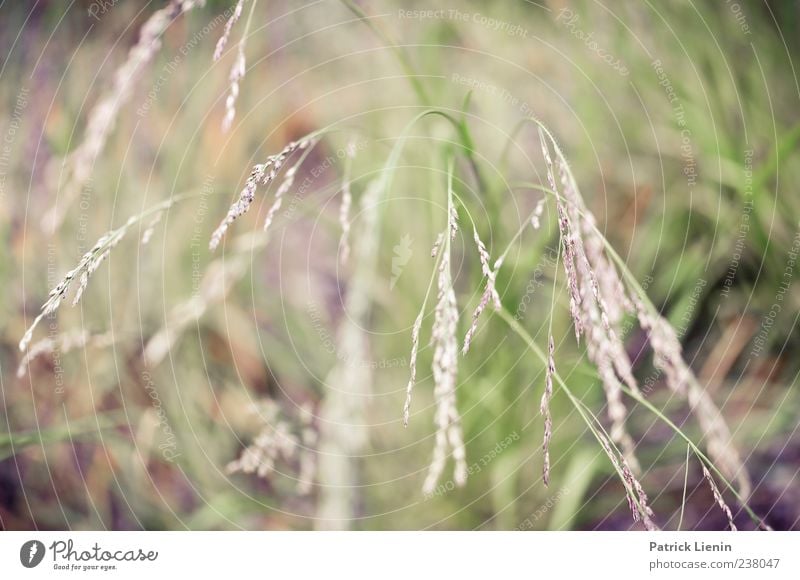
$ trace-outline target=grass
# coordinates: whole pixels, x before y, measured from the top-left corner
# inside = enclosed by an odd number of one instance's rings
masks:
[[[296,493],[298,465],[293,458],[266,479],[224,471],[265,427],[265,417],[246,413],[252,401],[274,400],[290,420],[302,405],[314,409],[312,428],[324,438],[332,423],[328,403],[349,386],[335,381],[344,349],[372,363],[358,419],[348,418],[364,438],[346,453],[351,482],[339,525],[361,529],[446,528],[565,528],[630,527],[627,496],[641,515],[651,505],[656,523],[670,529],[725,528],[726,521],[684,447],[709,468],[741,527],[793,527],[797,516],[784,504],[777,470],[761,477],[759,465],[786,462],[774,449],[795,448],[796,368],[786,353],[796,346],[794,315],[782,317],[769,330],[763,356],[748,356],[749,342],[712,387],[746,463],[759,473],[751,498],[738,497],[737,487],[705,450],[706,440],[687,415],[689,406],[667,394],[661,381],[644,397],[626,389],[627,427],[637,443],[645,501],[621,464],[610,461],[603,442],[618,457],[594,365],[573,338],[561,265],[544,259],[549,248],[560,248],[553,187],[547,187],[537,139],[517,101],[529,103],[570,159],[569,170],[584,191],[607,255],[653,315],[661,311],[678,329],[689,362],[696,371],[711,364],[712,342],[725,334],[728,312],[742,312],[759,326],[773,303],[800,215],[795,198],[784,193],[797,179],[797,135],[783,49],[779,40],[759,33],[756,57],[731,20],[695,7],[623,8],[624,22],[650,39],[645,51],[620,23],[591,3],[579,4],[580,22],[625,58],[631,77],[616,78],[546,12],[520,4],[494,8],[499,19],[526,24],[531,39],[506,38],[474,23],[404,21],[389,3],[366,12],[351,2],[303,8],[284,16],[275,5],[251,2],[247,26],[232,33],[247,36],[247,73],[241,81],[231,132],[222,132],[230,57],[211,64],[219,27],[184,55],[146,116],[137,116],[135,106],[196,31],[229,5],[215,2],[174,22],[94,167],[89,188],[66,211],[63,228],[49,237],[32,216],[47,209],[52,197],[34,193],[2,215],[2,230],[11,241],[2,276],[20,290],[4,309],[2,408],[15,456],[0,463],[0,474],[14,484],[0,508],[3,527],[236,528],[312,528],[323,504],[338,498],[328,480],[317,480],[308,496]],[[57,29],[59,7],[50,7],[47,28],[24,32],[37,47],[55,32],[41,62],[67,70],[63,83],[42,72],[38,92],[54,99],[30,98],[4,184],[19,188],[41,178],[40,163],[20,154],[36,142],[39,125],[50,155],[57,159],[77,146],[89,108],[126,53],[116,40],[130,43],[146,15],[117,8],[72,56],[82,28],[71,13]],[[503,258],[495,280],[504,308],[481,314],[471,351],[458,359],[457,403],[470,475],[462,488],[448,469],[438,479],[445,491],[428,499],[420,491],[435,443],[430,300],[438,264],[428,256],[450,205],[457,207],[462,231],[452,243],[453,290],[460,309],[459,344],[486,286],[471,227],[494,259]],[[126,237],[94,273],[80,304],[43,320],[33,340],[71,328],[115,333],[111,346],[37,358],[25,379],[15,379],[16,344],[51,289],[101,235],[133,216],[165,212],[148,246]],[[249,234],[263,225],[281,178],[257,192],[249,215],[236,221],[215,255],[207,251],[208,240],[255,163],[323,127],[321,144],[309,150],[268,234]],[[541,483],[542,419],[538,410],[548,362],[539,346],[556,337],[556,391],[552,397],[551,485]],[[352,139],[368,142],[350,162],[354,256],[344,266],[338,261],[340,188],[346,166],[337,154]],[[651,67],[660,58],[686,113],[699,182],[687,189],[675,116]],[[356,246],[367,215],[358,204],[377,177],[380,239],[374,246],[374,268],[357,274]],[[365,351],[347,349],[341,331],[350,316],[355,283],[370,303],[357,326],[365,330]],[[418,313],[422,324],[409,427],[402,428],[409,364],[387,364],[408,355]],[[147,368],[141,355],[152,338],[169,327],[181,331],[161,363]],[[730,293],[721,294],[746,205],[752,199],[752,217]],[[391,290],[393,247],[407,235],[412,252]],[[15,50],[6,66],[22,79],[38,64]],[[176,326],[174,312],[205,299],[202,314]],[[491,83],[496,92],[453,82],[453,72]],[[639,352],[646,338],[633,328],[625,337],[629,352]],[[22,486],[43,496],[41,504],[26,507],[18,498]],[[654,376],[649,360],[633,357],[638,380]],[[548,201],[536,232],[528,224],[543,194]],[[161,452],[172,434],[179,457],[172,462]],[[92,414],[116,419],[93,426],[80,422]],[[147,370],[159,397],[158,409],[142,375]],[[2,98],[12,104],[16,88],[4,82]],[[796,313],[796,296],[786,293],[785,312]],[[531,305],[520,319],[514,317],[526,296]],[[92,473],[84,492],[78,473]],[[768,25],[752,10],[751,25]],[[66,390],[54,392],[55,373]],[[678,45],[670,30],[685,30]],[[210,193],[195,191],[208,178]],[[329,455],[316,451],[320,468]],[[322,336],[334,337],[330,353]],[[311,320],[308,304],[322,314]],[[753,149],[752,168],[743,153]]]

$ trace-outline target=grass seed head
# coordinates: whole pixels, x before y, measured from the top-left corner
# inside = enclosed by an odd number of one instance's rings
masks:
[[[731,531],[737,531],[737,527],[735,526],[732,513],[730,508],[722,496],[719,489],[704,463],[702,467],[704,477],[708,482],[713,494],[715,500],[726,516]]]

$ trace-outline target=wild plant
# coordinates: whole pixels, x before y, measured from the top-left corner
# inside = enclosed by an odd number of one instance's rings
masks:
[[[85,134],[79,145],[63,160],[54,159],[47,171],[53,188],[59,191],[61,198],[43,217],[42,226],[51,232],[60,226],[67,210],[91,176],[94,165],[100,156],[115,125],[120,112],[130,99],[138,80],[142,78],[161,46],[162,37],[168,28],[179,16],[201,4],[204,0],[170,0],[167,6],[156,11],[142,26],[137,43],[132,47],[124,63],[115,71],[113,85],[99,100],[89,113]]]
[[[378,177],[358,195],[352,177],[353,153],[348,153],[340,185],[341,260],[347,264],[352,245],[353,256],[347,304],[350,320],[339,329],[338,341],[347,356],[330,370],[329,383],[349,388],[333,390],[322,403],[320,413],[324,420],[318,438],[309,427],[301,439],[271,410],[266,419],[272,424],[228,466],[229,470],[268,476],[277,461],[291,459],[301,446],[317,446],[321,453],[319,464],[312,468],[310,460],[303,459],[304,487],[312,477],[328,484],[320,499],[321,522],[343,522],[354,499],[347,494],[357,482],[356,468],[345,458],[363,447],[366,434],[345,426],[363,412],[362,395],[369,393],[372,378],[365,366],[352,363],[367,360],[370,347],[361,326],[374,306],[369,289],[380,243],[381,216],[375,206],[392,195],[392,184],[411,129],[431,117],[446,121],[455,138],[446,148],[446,211],[433,246],[430,282],[411,330],[409,376],[399,416],[407,427],[414,414],[413,393],[416,387],[423,323],[432,301],[433,319],[431,333],[435,439],[430,464],[422,485],[423,494],[434,490],[451,458],[455,485],[467,485],[467,451],[457,398],[460,390],[471,386],[459,383],[459,364],[463,357],[481,357],[477,343],[481,322],[491,316],[507,324],[545,368],[539,411],[543,419],[542,481],[549,486],[551,475],[550,445],[555,420],[550,405],[556,388],[564,393],[608,460],[623,487],[634,520],[649,530],[658,529],[658,518],[645,491],[643,473],[628,426],[631,405],[642,406],[685,440],[700,462],[715,499],[735,530],[733,515],[715,481],[714,475],[759,525],[764,525],[748,504],[750,480],[723,416],[685,361],[677,334],[650,299],[601,231],[585,201],[565,155],[544,123],[532,117],[522,121],[538,135],[546,183],[520,182],[518,187],[543,194],[503,252],[486,245],[479,232],[484,226],[474,220],[470,208],[453,185],[458,171],[485,189],[466,117],[456,118],[450,109],[430,108],[412,118],[395,143]],[[246,252],[264,246],[284,200],[313,149],[343,127],[326,127],[298,139],[254,166],[238,196],[210,238],[209,249],[218,251],[234,222],[249,212],[260,190],[278,184],[261,231],[233,242],[233,253],[211,262],[201,292],[171,311],[170,324],[153,335],[144,349],[144,360],[153,367],[163,360],[184,328],[201,317],[210,304],[224,299],[233,284],[247,271]],[[555,266],[563,268],[563,280],[554,272],[552,298],[549,306],[547,346],[540,347],[504,301],[498,281],[512,244],[542,233],[548,216],[555,216],[558,252]],[[190,196],[179,196],[153,207],[104,235],[54,289],[19,344],[28,362],[41,348],[28,349],[38,322],[55,312],[77,282],[73,304],[78,302],[93,273],[134,225],[149,217],[148,233],[163,214]],[[703,434],[700,442],[693,441],[643,395],[625,345],[624,320],[635,320],[646,334],[655,366],[663,372],[670,392],[687,402]],[[602,420],[578,398],[558,371],[553,322],[557,295],[563,285],[576,342],[583,342],[606,399],[607,421]],[[468,320],[461,320],[457,287],[453,272],[453,242],[460,231],[469,232],[474,249],[469,256],[482,276],[480,297]],[[224,126],[230,128],[245,67],[244,48],[256,1],[251,0],[251,9],[231,74]],[[149,50],[135,58],[139,65],[151,57],[152,46],[170,17],[191,7],[191,2],[172,2],[141,34],[150,41]],[[220,58],[245,2],[239,0],[216,48],[214,59]],[[351,232],[350,209],[356,199],[367,216],[362,226]],[[96,156],[106,136],[105,130],[92,141],[91,156]],[[413,84],[424,103],[426,92],[415,75]],[[354,3],[345,2],[357,15],[364,14]],[[81,168],[85,153],[75,152]],[[409,64],[399,51],[404,67]],[[83,168],[76,175],[86,177]]]

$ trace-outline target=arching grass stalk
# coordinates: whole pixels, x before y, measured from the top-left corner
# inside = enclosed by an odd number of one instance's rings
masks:
[[[650,529],[655,529],[653,522],[648,520],[650,511],[646,503],[646,497],[641,497],[637,488],[641,487],[638,483],[624,466],[624,459],[604,431],[598,420],[594,417],[590,418],[590,412],[572,392],[557,372],[553,372],[552,377],[566,395],[591,432],[606,453],[626,490],[631,506],[637,508],[633,512],[635,517],[639,516]],[[543,365],[548,365],[548,358],[518,321],[505,308],[498,311],[499,315],[541,361]]]
[[[88,284],[89,278],[99,266],[108,256],[110,252],[125,236],[134,225],[149,217],[158,215],[166,211],[176,204],[189,199],[200,197],[204,193],[187,192],[175,196],[151,207],[139,214],[131,217],[120,227],[109,231],[99,238],[93,247],[84,254],[76,266],[66,274],[59,284],[49,292],[48,298],[41,308],[40,312],[25,333],[19,344],[20,351],[25,351],[30,343],[35,329],[42,319],[56,312],[74,282],[78,279],[79,285],[73,300],[73,306],[77,304]]]
[[[261,228],[254,231],[242,234],[229,242],[230,249],[223,255],[208,263],[197,292],[174,306],[170,311],[164,326],[151,335],[143,351],[143,358],[147,365],[152,367],[162,362],[187,328],[202,317],[211,306],[224,300],[233,288],[252,268],[256,253],[266,248],[273,231]],[[292,202],[299,214],[305,216],[312,215],[333,230],[339,221],[318,211],[317,201],[304,198]],[[313,193],[324,196],[337,192],[338,184],[332,184]]]
[[[376,24],[373,18],[368,15],[361,7],[352,0],[341,0],[344,5],[360,19],[385,45],[391,49],[405,73],[418,99],[423,106],[430,107],[431,102],[424,85],[420,79],[422,75],[415,68],[405,48],[392,39],[389,33]],[[471,99],[472,91],[468,91],[462,104],[462,114],[460,119],[456,119],[443,111],[435,110],[430,111],[447,117],[452,123],[457,132],[479,187],[482,191],[486,189],[486,182],[474,157],[475,147],[466,119],[466,115]]]
[[[764,529],[768,527],[760,517],[752,510],[743,494],[739,492],[721,470],[700,449],[682,430],[640,393],[636,393],[623,384],[623,391],[629,396],[653,413],[681,437],[704,464],[719,477],[726,487],[736,498],[754,522]],[[595,233],[603,242],[609,257],[613,260],[628,283],[630,289],[638,294],[642,301],[654,314],[659,314],[624,261],[611,244],[595,225],[594,229]],[[560,199],[559,193],[535,183],[521,182],[523,183],[512,184],[512,188],[533,189],[544,193],[557,199]],[[504,258],[516,241],[528,227],[526,222],[517,232],[500,258]],[[504,310],[500,312],[501,317],[506,318],[508,313]],[[582,216],[585,211],[581,208],[576,209]]]
[[[483,191],[487,191],[486,181],[475,159],[475,148],[473,139],[467,121],[467,114],[471,102],[472,90],[469,90],[465,96],[461,109],[461,114],[458,120],[456,129],[476,180],[479,190]]]
[[[654,316],[661,316],[628,267],[625,262],[595,224],[594,232],[603,242],[608,255],[613,261],[628,284],[629,290],[635,292],[642,303]],[[746,506],[744,498],[745,494],[737,491],[723,472],[704,455],[700,454],[704,461],[721,479],[725,485],[737,498],[742,504]],[[557,193],[536,183],[524,182],[512,184],[512,188],[526,188],[538,190],[554,197],[558,197]],[[641,394],[637,394],[626,388],[622,388],[626,393],[640,403],[655,411],[655,409]],[[695,384],[695,388],[702,389],[692,374],[689,380]],[[513,240],[518,238],[526,228],[523,226]],[[757,518],[760,525],[764,524],[753,512],[749,512],[751,516]],[[579,207],[576,211],[583,215],[585,211]],[[697,453],[697,446],[691,448]],[[510,251],[510,245],[506,251]]]
[[[275,201],[267,217],[265,228],[269,226],[275,212],[279,208],[282,195],[293,183],[295,172],[318,142],[320,136],[331,130],[327,128],[310,133],[303,137],[286,145],[279,153],[268,156],[264,163],[256,164],[253,168],[238,198],[230,207],[227,214],[212,235],[209,244],[209,249],[213,251],[218,247],[231,224],[250,210],[259,186],[267,186],[275,179],[285,163],[298,150],[303,152],[298,160],[285,174],[284,178],[275,195]]]
[[[571,310],[578,335],[586,321],[593,332],[587,335],[587,351],[601,374],[610,405],[614,403],[615,432],[621,442],[627,442],[628,451],[632,450],[629,437],[620,429],[625,412],[619,399],[620,383],[632,392],[640,393],[631,371],[631,364],[617,335],[619,320],[624,313],[636,315],[641,328],[648,333],[656,367],[665,373],[667,385],[674,393],[687,400],[705,435],[710,454],[728,479],[736,479],[741,495],[748,496],[750,489],[749,478],[732,440],[731,433],[716,406],[699,383],[683,357],[682,349],[674,330],[656,309],[634,277],[597,227],[578,190],[577,183],[564,155],[552,134],[542,122],[530,117],[527,121],[539,130],[548,167],[548,178],[557,203],[567,216],[560,218],[561,234],[576,243],[575,253],[577,280],[571,280]],[[599,314],[606,331],[597,339],[585,298],[593,295],[594,304],[588,303],[595,314]],[[548,157],[549,143],[554,149],[563,191],[559,192],[552,173]],[[582,290],[575,292],[576,281]],[[623,273],[621,279],[614,265]]]
[[[764,521],[755,513],[749,505],[746,498],[741,495],[714,463],[681,429],[660,410],[641,395],[626,391],[627,394],[651,412],[668,426],[681,438],[687,443],[695,455],[712,471],[720,478],[727,488],[734,496],[754,522],[764,529],[768,527]]]

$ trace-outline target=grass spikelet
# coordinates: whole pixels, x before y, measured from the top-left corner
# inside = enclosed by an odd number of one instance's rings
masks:
[[[699,383],[683,358],[681,345],[671,325],[652,308],[645,307],[642,291],[632,281],[627,287],[601,247],[609,247],[596,228],[593,217],[586,207],[564,157],[552,136],[537,123],[548,170],[548,180],[559,201],[559,220],[562,237],[570,236],[578,270],[577,277],[580,293],[581,308],[579,314],[583,325],[591,329],[587,337],[587,352],[600,373],[607,391],[611,396],[609,403],[618,424],[625,411],[611,401],[618,398],[618,388],[614,380],[618,376],[636,397],[641,395],[632,373],[630,360],[614,326],[621,312],[633,310],[638,318],[640,327],[648,333],[655,366],[665,374],[668,387],[674,392],[687,400],[703,431],[710,456],[726,477],[737,481],[741,495],[748,496],[750,489],[749,477],[733,444],[731,434],[719,410]],[[553,174],[548,142],[555,148],[564,196],[559,194]],[[615,440],[625,448],[627,455],[632,457],[631,445],[626,434],[614,427]],[[608,250],[615,258],[620,268],[625,266],[612,250]],[[570,244],[565,240],[565,258]],[[580,224],[580,228],[573,228],[574,223]]]
[[[57,350],[65,353],[73,348],[79,348],[87,342],[89,334],[85,330],[65,332],[54,338],[46,338],[36,342],[27,351],[18,366],[16,376],[20,378],[24,377],[31,362],[40,356],[52,353]]]
[[[613,441],[621,446],[625,458],[635,472],[640,472],[639,464],[635,454],[635,443],[627,431],[625,425],[628,414],[627,410],[622,400],[622,387],[608,361],[604,358],[602,363],[598,368],[605,394],[607,403],[607,411],[611,424],[610,435]]]
[[[555,349],[552,334],[549,338],[548,353],[548,360],[545,379],[545,385],[540,404],[540,411],[544,420],[544,431],[542,447],[543,453],[543,481],[545,486],[549,486],[550,478],[550,456],[549,449],[552,436],[552,418],[550,410],[550,402],[553,392],[553,384],[552,379],[555,372],[555,364],[554,355]]]
[[[681,345],[671,325],[661,317],[653,314],[647,310],[643,302],[635,297],[636,308],[641,328],[647,332],[651,349],[653,350],[654,365],[665,373],[668,386],[675,393],[685,397],[687,393],[691,375],[688,366],[684,364]]]
[[[540,221],[543,211],[546,199],[546,197],[542,197],[537,203],[531,215],[530,222],[534,230],[538,230],[541,224]]]
[[[235,119],[236,111],[236,103],[240,90],[240,83],[246,73],[246,60],[243,43],[240,43],[233,65],[229,74],[229,91],[225,102],[226,111],[222,123],[222,128],[224,132],[229,131]]]
[[[498,309],[502,307],[499,296],[495,287],[496,273],[490,266],[490,256],[484,244],[479,236],[476,227],[473,228],[475,242],[478,250],[482,271],[487,280],[486,291],[490,294],[493,305]]]
[[[246,43],[250,30],[257,0],[253,0],[243,34],[238,44],[234,63],[229,74],[229,90],[226,99],[226,111],[222,123],[222,129],[225,133],[230,130],[236,115],[236,104],[240,90],[240,84],[246,73],[246,58],[245,53]],[[231,27],[239,17],[241,10],[242,0],[239,0],[234,13],[227,23],[223,36],[219,40],[215,51],[214,60],[218,58],[217,51],[221,52],[227,42]]]
[[[419,343],[419,336],[424,315],[434,282],[438,279],[437,273],[439,272],[439,263],[438,259],[435,264],[421,308],[412,328],[412,347],[409,364],[410,368],[410,375],[406,390],[406,398],[403,411],[403,422],[405,427],[408,426],[412,394],[416,381],[417,362]],[[437,258],[439,249],[445,237],[445,233],[441,231],[438,235],[431,254],[432,258]]]
[[[556,202],[559,231],[563,246],[564,260],[564,266],[570,299],[569,304],[570,312],[573,322],[576,339],[579,343],[583,328],[583,323],[580,311],[581,298],[576,267],[575,242],[569,217],[563,202],[559,196]],[[553,168],[548,145],[540,128],[540,136],[547,167],[547,175],[549,183],[554,192],[558,191],[553,172]]]
[[[214,51],[213,59],[215,62],[220,59],[229,39],[233,27],[241,16],[243,10],[244,0],[237,0],[235,7],[233,12],[226,22],[222,36],[219,38]]]
[[[438,274],[438,297],[432,334],[434,345],[433,373],[435,386],[434,395],[436,402],[435,421],[437,428],[433,458],[422,491],[427,494],[432,493],[444,469],[448,448],[452,448],[454,459],[456,463],[454,479],[458,485],[464,485],[466,477],[465,457],[461,435],[460,420],[456,405],[455,392],[457,369],[457,347],[455,335],[458,317],[455,295],[450,274],[449,243],[446,244]]]
[[[64,354],[76,349],[88,346],[101,347],[111,344],[114,340],[110,332],[92,336],[87,330],[74,330],[63,333],[51,338],[45,338],[31,345],[18,365],[16,376],[20,379],[26,375],[31,364],[35,359],[48,354],[57,353]]]
[[[611,325],[615,325],[619,323],[625,313],[636,313],[632,302],[629,298],[623,282],[616,269],[604,253],[605,246],[604,241],[598,233],[594,216],[586,210],[581,217],[582,232],[584,240],[584,249],[587,259],[596,277],[600,295],[603,299],[604,308]]]
[[[486,285],[478,305],[473,313],[470,327],[465,337],[462,349],[462,354],[466,355],[468,353],[472,340],[477,329],[478,319],[489,303],[491,301],[495,309],[500,310],[502,306],[496,287],[496,270],[492,270],[490,263],[490,256],[484,244],[478,234],[477,230],[473,225],[474,238],[478,251],[483,275],[486,279]]]
[[[595,229],[584,223],[589,213],[582,200],[578,188],[564,159],[553,140],[539,127],[539,133],[547,166],[548,181],[558,196],[559,227],[563,240],[565,265],[570,293],[570,309],[576,331],[576,337],[582,333],[586,338],[588,355],[597,368],[608,403],[608,413],[612,423],[611,439],[622,447],[625,458],[634,471],[639,472],[639,466],[634,451],[635,444],[625,428],[627,410],[622,400],[621,378],[633,391],[638,393],[638,387],[632,373],[632,365],[623,344],[614,328],[620,318],[618,312],[624,306],[615,306],[614,324],[608,314],[607,299],[617,305],[623,300],[612,293],[604,297],[597,279],[596,267],[603,267],[604,284],[622,288],[622,283],[615,269],[605,259],[601,259],[602,251],[598,246],[602,241],[595,238]],[[548,142],[552,142],[558,154],[556,160],[560,181],[560,187],[556,184]],[[587,240],[591,240],[591,251],[587,253]],[[588,257],[591,252],[593,261]]]
[[[704,463],[702,466],[704,478],[707,480],[712,491],[715,501],[726,515],[731,531],[738,531],[734,523],[732,513],[729,507],[723,498],[714,480]]]
[[[350,253],[350,244],[349,239],[351,227],[350,218],[350,209],[352,205],[351,179],[352,165],[355,154],[356,143],[351,140],[346,149],[346,157],[342,179],[342,185],[341,190],[342,196],[339,211],[339,221],[341,229],[340,245],[340,262],[345,265],[348,261]]]
[[[448,212],[449,220],[449,225],[450,239],[454,240],[458,231],[458,216],[457,211],[454,205],[451,205]]]
[[[563,156],[559,153],[557,160],[563,195],[566,201],[565,210],[569,215],[574,254],[576,262],[579,289],[581,297],[581,324],[587,333],[588,352],[597,366],[610,365],[632,390],[638,393],[638,387],[632,373],[630,360],[608,314],[609,308],[608,302],[613,302],[616,311],[624,308],[626,293],[622,291],[619,296],[611,293],[605,297],[601,292],[596,269],[598,265],[609,265],[607,261],[595,256],[595,264],[590,260],[586,248],[590,240],[594,248],[603,243],[595,229],[586,222],[590,214],[584,203],[574,179]],[[607,267],[603,275],[617,279],[616,290],[622,289],[622,283],[615,269]]]
[[[267,478],[275,471],[276,463],[280,460],[287,462],[292,460],[297,455],[300,445],[297,436],[293,433],[290,423],[279,415],[278,406],[274,403],[261,405],[266,426],[260,431],[251,444],[244,449],[239,458],[229,463],[226,468],[226,472],[230,474],[241,472],[247,474],[255,473],[258,477]],[[260,411],[256,407],[255,412]]]
[[[409,365],[410,367],[410,376],[406,390],[406,397],[403,412],[403,423],[406,428],[409,422],[410,408],[412,397],[412,393],[416,380],[417,361],[419,341],[419,337],[423,316],[423,311],[421,310],[414,323],[412,330],[412,346]]]
[[[160,222],[163,216],[163,212],[158,212],[153,218],[148,225],[142,235],[141,240],[141,245],[147,245],[150,241],[155,230],[156,225]]]
[[[255,194],[259,185],[267,185],[274,180],[288,156],[298,150],[307,148],[311,140],[307,139],[293,142],[288,145],[279,153],[268,157],[265,163],[255,165],[243,188],[237,201],[232,204],[226,216],[211,236],[209,247],[212,251],[216,249],[221,241],[230,225],[238,218],[248,212],[255,198]]]
[[[692,409],[705,436],[708,452],[722,473],[728,478],[737,482],[739,487],[739,493],[744,497],[749,496],[751,489],[750,479],[734,444],[732,436],[719,408],[715,405],[709,395],[696,381],[693,374],[692,380],[689,384],[687,398]]]
[[[452,163],[448,177],[448,229],[449,235],[445,236],[438,273],[438,291],[432,331],[432,338],[434,345],[433,365],[434,393],[436,404],[435,421],[437,428],[433,458],[423,486],[423,493],[428,494],[432,493],[444,469],[448,448],[452,451],[454,462],[454,482],[459,486],[464,486],[467,476],[466,457],[455,393],[458,362],[458,350],[456,338],[458,319],[458,311],[451,273],[451,243],[457,227],[452,198]]]
[[[267,164],[257,164],[253,169],[247,180],[238,200],[231,206],[226,216],[212,235],[208,248],[212,251],[216,249],[231,223],[249,211],[251,205],[254,200],[257,187],[264,178],[266,174]]]
[[[567,280],[570,299],[569,303],[576,339],[579,343],[581,334],[584,332],[582,316],[579,309],[581,304],[581,294],[579,289],[577,272],[576,271],[575,244],[569,219],[563,203],[560,201],[557,202],[558,220],[560,233],[564,246],[564,267]]]
[[[547,179],[551,189],[557,196],[556,204],[557,208],[559,231],[563,246],[564,259],[563,260],[570,298],[569,305],[574,327],[576,339],[579,343],[583,328],[583,323],[580,311],[581,298],[576,267],[576,245],[569,216],[565,205],[558,192],[558,188],[555,178],[548,140],[540,126],[538,131],[544,159],[545,159]]]
[[[269,210],[262,231],[267,232],[274,220],[275,216],[279,210],[282,204],[283,197],[293,185],[297,171],[307,156],[307,152],[300,156],[296,163],[289,168],[285,173],[284,177],[276,192],[273,204]],[[314,138],[301,148],[310,151],[315,146],[317,142]]]
[[[628,495],[629,502],[629,506],[633,514],[634,521],[641,521],[648,531],[656,531],[659,529],[652,520],[654,514],[648,504],[648,498],[640,482],[634,475],[627,461],[623,458],[621,463],[624,479],[633,490],[636,496],[636,501],[631,501],[631,494]]]
[[[438,256],[439,250],[445,235],[442,231],[437,236],[436,240],[433,246],[432,245],[431,256],[432,258],[436,258]]]
[[[620,474],[625,484],[627,500],[635,522],[641,521],[648,531],[656,531],[659,529],[652,519],[654,515],[648,504],[648,498],[641,484],[632,471],[624,457],[619,457],[613,449],[605,435],[602,431],[595,430],[595,435],[600,441],[601,445],[618,473]]]
[[[64,299],[73,283],[78,279],[79,285],[72,302],[73,306],[77,304],[88,284],[90,278],[100,265],[109,255],[111,251],[125,236],[132,226],[148,216],[162,212],[169,208],[178,198],[161,203],[140,215],[131,217],[122,227],[110,231],[100,237],[93,247],[83,255],[76,267],[68,272],[57,286],[51,290],[46,301],[43,305],[39,314],[27,330],[19,344],[20,351],[25,351],[30,343],[35,329],[42,319],[56,312]]]
[[[694,414],[703,432],[709,454],[724,475],[731,480],[736,480],[739,486],[739,492],[745,497],[749,495],[751,486],[748,474],[733,443],[731,433],[720,411],[713,402],[706,391],[699,385],[691,370],[683,359],[682,349],[673,328],[663,317],[647,309],[641,299],[634,295],[633,300],[637,313],[641,328],[647,332],[653,355],[654,366],[665,373],[668,388],[680,396],[687,399]]]

